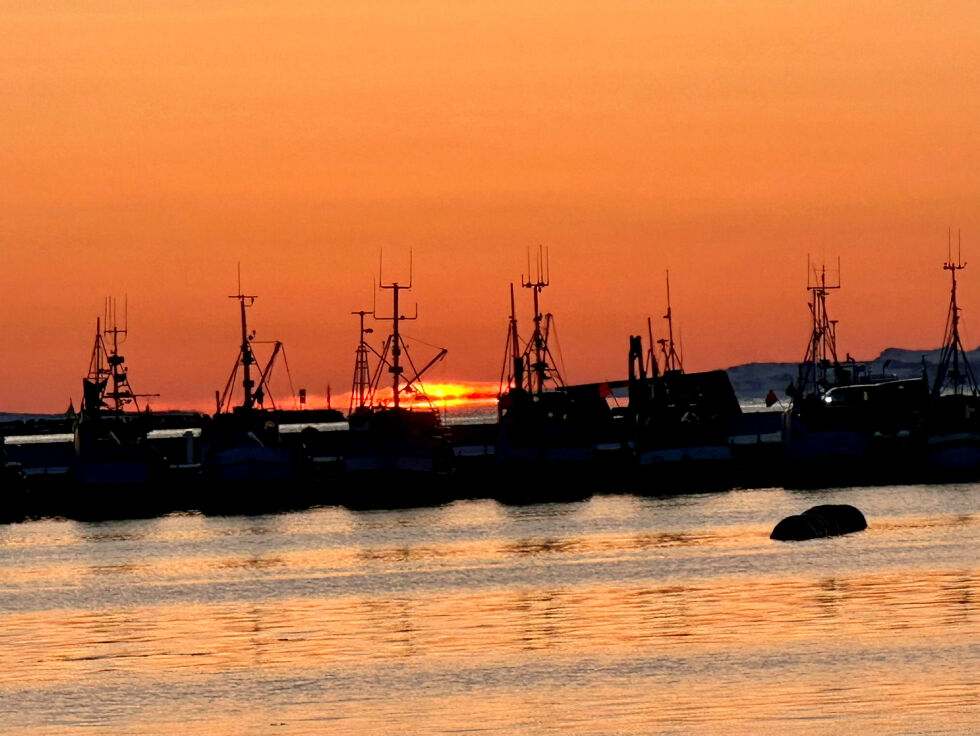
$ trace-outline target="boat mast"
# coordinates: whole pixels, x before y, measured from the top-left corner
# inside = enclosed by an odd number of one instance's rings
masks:
[[[379,288],[391,290],[393,295],[393,311],[391,317],[379,317],[375,315],[375,319],[382,321],[393,321],[392,333],[389,338],[389,346],[391,353],[391,359],[388,370],[392,377],[393,405],[395,409],[399,408],[400,401],[401,375],[404,371],[400,361],[403,346],[398,324],[403,320],[414,320],[418,318],[417,309],[415,315],[411,317],[399,314],[399,292],[411,290],[413,275],[412,254],[410,250],[410,272],[408,285],[401,285],[396,281],[389,284],[383,283],[380,272],[381,268],[379,263]]]
[[[81,407],[83,418],[98,418],[101,413],[101,408],[105,405],[104,396],[109,374],[104,362],[107,356],[102,330],[102,322],[101,317],[97,317],[95,340],[88,370],[87,375],[83,381],[83,397]]]
[[[673,336],[672,317],[672,311],[670,298],[669,269],[666,274],[667,313],[664,317],[668,324],[668,337],[658,341],[665,358],[664,373],[673,372],[683,372],[683,368],[681,360],[676,350]]]
[[[90,360],[90,364],[88,372],[88,379],[99,382],[108,377],[108,370],[105,366],[104,362],[107,354],[103,336],[102,327],[103,322],[101,317],[97,317],[95,342]]]
[[[531,367],[533,372],[532,383],[530,387],[533,392],[542,393],[546,376],[547,363],[543,357],[545,344],[541,328],[542,316],[539,305],[539,296],[544,287],[549,286],[549,280],[542,275],[542,254],[539,246],[537,269],[537,280],[532,282],[530,275],[530,262],[528,266],[528,277],[526,281],[522,280],[523,287],[531,289],[533,297],[533,321],[534,327],[531,342],[534,352],[534,361]]]
[[[818,272],[813,268],[814,282],[810,282],[811,267],[808,260],[808,280],[807,289],[813,296],[808,305],[812,315],[812,331],[806,354],[800,368],[799,384],[801,392],[806,393],[811,381],[813,385],[813,394],[818,395],[822,388],[827,386],[827,371],[832,366],[837,370],[839,363],[836,348],[836,332],[837,320],[829,319],[826,304],[827,297],[831,291],[840,289],[840,260],[838,259],[838,276],[836,284],[827,284],[827,268],[823,264]]]
[[[123,414],[125,405],[132,403],[138,414],[141,410],[138,401],[138,397],[154,397],[160,394],[136,394],[132,389],[129,379],[124,357],[119,354],[119,346],[128,334],[128,303],[124,308],[124,327],[120,329],[118,325],[116,300],[110,296],[105,299],[103,317],[97,318],[96,335],[87,376],[84,383],[85,391],[83,406],[90,416],[97,416],[102,407],[108,407],[107,400],[112,402],[111,411],[118,416]],[[111,336],[111,349],[107,346],[106,339]],[[108,388],[111,379],[112,387]]]
[[[124,359],[118,354],[119,336],[123,336],[124,340],[128,333],[126,327],[120,330],[118,326],[115,301],[111,297],[107,297],[105,303],[105,326],[103,334],[107,336],[111,336],[112,346],[107,359],[113,384],[113,389],[111,393],[107,393],[107,397],[113,399],[115,413],[122,412],[122,407],[126,400],[125,395],[126,391],[122,386],[126,380],[125,369],[122,364]],[[128,302],[124,308],[124,319],[128,324]],[[111,319],[112,328],[108,327]]]
[[[251,376],[252,366],[257,362],[251,347],[251,341],[255,334],[248,331],[246,315],[246,308],[251,307],[258,295],[247,295],[242,292],[240,268],[239,263],[238,274],[238,294],[227,297],[238,300],[240,308],[241,336],[241,344],[238,358],[223,392],[218,402],[218,410],[228,409],[231,401],[232,386],[240,364],[243,369],[243,378],[242,383],[244,396],[241,409],[248,410],[253,408],[256,401],[256,395],[253,390],[255,383]]]
[[[951,384],[953,395],[961,394],[961,385],[966,382],[975,396],[978,392],[977,383],[971,367],[966,358],[959,331],[959,317],[960,309],[957,302],[957,289],[956,272],[965,269],[966,265],[961,259],[961,239],[958,231],[958,255],[955,264],[951,256],[951,230],[948,237],[948,258],[942,267],[951,273],[951,296],[946,328],[936,380],[933,387],[933,398],[940,396],[947,383]],[[961,358],[963,365],[962,372],[960,366]]]
[[[651,376],[655,377],[659,375],[659,370],[655,350],[655,344],[652,326],[652,319],[647,316],[648,340],[648,346],[646,358],[647,364],[647,369]]]
[[[513,384],[517,388],[522,387],[524,376],[524,361],[520,348],[513,282],[510,285],[510,302],[511,306],[510,323],[510,339],[512,347]]]
[[[520,342],[516,312],[514,289],[514,284],[510,283],[510,312],[505,351],[505,357],[500,380],[500,394],[504,392],[506,385],[506,390],[517,389],[522,389],[525,375],[525,359]],[[506,376],[506,384],[503,382]]]
[[[156,394],[144,394],[138,395],[134,393],[128,379],[128,370],[124,364],[124,357],[119,354],[119,346],[128,335],[128,298],[124,302],[124,326],[121,330],[118,326],[117,311],[117,303],[115,298],[107,297],[105,304],[104,335],[112,338],[111,349],[107,351],[107,362],[109,366],[106,370],[107,376],[112,378],[112,391],[106,393],[105,397],[113,401],[115,414],[121,414],[126,404],[132,403],[137,413],[141,412],[137,396],[156,396]]]
[[[553,379],[563,386],[563,380],[555,367],[549,364],[548,358],[552,358],[548,342],[552,323],[552,314],[542,315],[539,303],[539,297],[543,289],[550,285],[550,266],[546,250],[539,246],[536,268],[536,280],[532,282],[530,274],[531,270],[530,257],[528,253],[528,274],[527,279],[522,274],[522,287],[530,289],[533,295],[534,327],[532,336],[524,352],[522,360],[526,359],[530,362],[528,378],[528,391],[539,394],[544,391],[545,381]],[[542,321],[546,324],[542,330]],[[513,325],[516,329],[516,318]],[[534,356],[531,362],[531,351]]]
[[[365,327],[364,318],[368,315],[374,315],[374,311],[360,310],[350,313],[359,316],[359,343],[356,350],[354,375],[349,410],[349,414],[368,405],[371,392],[371,378],[369,364],[369,356],[370,348],[366,342],[365,335],[373,333],[373,329]]]

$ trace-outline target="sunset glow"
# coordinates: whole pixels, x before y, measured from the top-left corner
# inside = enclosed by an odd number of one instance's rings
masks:
[[[408,407],[432,407],[438,409],[463,407],[496,406],[499,388],[498,383],[482,382],[470,383],[423,383],[424,391],[402,391],[401,404]],[[346,411],[350,404],[351,392],[331,396],[332,407]],[[389,406],[392,402],[392,395],[390,387],[380,388],[376,396],[375,403],[382,406]],[[307,397],[310,408],[318,408],[326,405],[326,396]]]
[[[967,270],[961,277],[964,337],[970,348],[980,343],[980,272],[972,269],[980,245],[980,95],[980,7],[976,3],[744,2],[500,2],[336,3],[305,0],[117,3],[113,0],[13,0],[0,7],[0,273],[5,358],[0,410],[58,412],[79,395],[96,317],[106,296],[128,297],[130,335],[124,350],[136,390],[161,394],[154,406],[210,408],[238,347],[234,294],[239,262],[245,292],[260,295],[248,317],[259,338],[285,342],[295,385],[323,394],[327,384],[349,387],[357,329],[353,309],[390,316],[389,293],[373,293],[383,249],[383,280],[414,281],[402,305],[411,337],[450,350],[431,378],[433,385],[493,383],[499,376],[510,306],[508,285],[527,274],[527,248],[549,247],[551,274],[542,309],[555,315],[557,342],[570,384],[624,378],[628,335],[645,334],[648,315],[662,337],[666,270],[670,269],[673,310],[688,371],[802,357],[808,333],[807,258],[842,265],[842,289],[830,303],[842,350],[866,359],[891,346],[921,349],[939,346],[946,315],[946,228],[961,229]],[[530,294],[517,286],[521,336],[530,333]],[[379,336],[391,322],[369,322]]]
[[[467,384],[457,383],[445,383],[425,384],[425,392],[416,397],[419,402],[427,399],[437,406],[484,406],[496,404],[499,389],[498,384],[484,383]]]

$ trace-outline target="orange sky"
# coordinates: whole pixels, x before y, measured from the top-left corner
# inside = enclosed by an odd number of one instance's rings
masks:
[[[843,260],[843,291],[831,301],[843,351],[869,358],[887,346],[931,347],[941,340],[947,295],[945,229],[963,228],[965,260],[978,262],[962,274],[965,337],[972,347],[980,342],[980,7],[974,2],[573,2],[419,2],[7,0],[0,7],[0,274],[4,354],[0,409],[57,411],[78,394],[104,295],[129,296],[131,336],[125,350],[136,389],[161,393],[160,406],[209,406],[236,353],[236,264],[241,260],[245,290],[261,296],[249,315],[260,339],[284,340],[294,381],[315,393],[349,388],[357,326],[349,311],[369,307],[380,247],[386,250],[386,278],[404,278],[411,247],[420,320],[405,331],[451,351],[435,379],[495,381],[502,363],[510,281],[520,278],[529,245],[550,247],[552,281],[544,305],[555,313],[569,381],[622,378],[628,337],[664,311],[664,270],[670,267],[674,308],[688,370],[802,357],[808,330],[805,288],[807,255]],[[524,327],[529,315],[527,292],[520,295]]]

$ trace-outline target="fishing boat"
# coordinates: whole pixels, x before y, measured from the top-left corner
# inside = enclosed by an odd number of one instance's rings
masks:
[[[238,301],[240,318],[241,340],[236,360],[223,391],[215,392],[216,412],[202,430],[203,484],[197,504],[207,513],[258,513],[303,505],[298,459],[293,451],[282,446],[276,409],[269,383],[276,361],[284,353],[281,341],[272,341],[271,354],[264,366],[259,364],[254,348],[255,332],[248,329],[246,310],[254,305],[257,296],[242,293],[240,277],[238,293],[229,297]],[[241,374],[241,404],[236,402],[239,370]]]
[[[89,519],[150,517],[171,509],[161,486],[167,469],[166,459],[146,440],[150,427],[148,406],[141,406],[140,400],[157,394],[137,394],[131,386],[128,369],[119,348],[128,335],[128,309],[124,308],[124,326],[119,327],[116,299],[107,298],[103,317],[97,319],[95,338],[87,375],[83,380],[83,400],[74,425],[74,461],[70,469],[70,483],[59,512],[72,518]]]
[[[814,279],[807,287],[811,295],[812,330],[804,360],[799,364],[797,380],[787,389],[793,402],[784,415],[785,483],[795,487],[909,481],[915,478],[919,468],[918,436],[930,394],[924,377],[901,379],[869,373],[866,366],[847,355],[844,361],[838,359],[836,320],[831,320],[827,311],[827,298],[831,292],[840,288],[839,265],[837,282],[828,282],[826,266],[813,271]]]
[[[411,357],[401,329],[401,322],[418,319],[417,306],[413,316],[402,314],[400,304],[401,293],[412,289],[411,260],[408,284],[379,280],[379,288],[392,292],[392,316],[379,316],[375,310],[354,312],[360,317],[360,337],[357,349],[348,420],[349,426],[348,443],[343,461],[344,482],[340,500],[343,505],[354,509],[396,508],[437,504],[449,500],[448,476],[451,471],[451,451],[440,414],[428,399],[422,379],[426,372],[445,357],[448,351],[440,348],[432,359],[418,370]],[[380,350],[373,349],[365,337],[373,331],[365,327],[364,318],[368,314],[378,321],[391,322],[392,328]],[[384,373],[391,377],[390,397],[382,397]]]
[[[980,393],[975,375],[962,343],[959,327],[961,309],[958,305],[956,273],[966,267],[959,256],[955,262],[951,256],[951,241],[950,237],[950,256],[942,267],[951,274],[950,300],[938,368],[932,387],[930,404],[926,427],[926,450],[928,465],[933,477],[944,479],[958,479],[973,478],[980,473]]]
[[[538,249],[536,277],[522,276],[520,284],[531,292],[533,309],[532,333],[526,343],[519,337],[513,283],[510,288],[511,311],[498,402],[498,422],[495,458],[496,476],[488,479],[489,495],[508,503],[582,499],[591,495],[595,456],[611,443],[612,412],[606,400],[613,389],[609,383],[568,385],[558,368],[552,348],[556,321],[551,313],[541,313],[541,293],[551,282],[545,251]]]
[[[641,336],[632,336],[630,343],[629,406],[635,420],[635,451],[640,491],[648,493],[663,493],[681,490],[708,490],[732,484],[733,460],[730,439],[742,410],[725,371],[685,372],[674,338],[669,272],[666,278],[667,289],[666,336],[657,341],[664,364],[661,370],[655,351],[652,326],[648,319],[649,348],[644,354]]]

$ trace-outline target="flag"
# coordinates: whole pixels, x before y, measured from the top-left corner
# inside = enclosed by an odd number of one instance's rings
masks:
[[[608,382],[603,382],[598,385],[598,393],[601,398],[607,398],[612,395],[612,391],[610,387]]]
[[[780,401],[777,395],[774,391],[770,389],[765,399],[766,406],[769,407]]]

